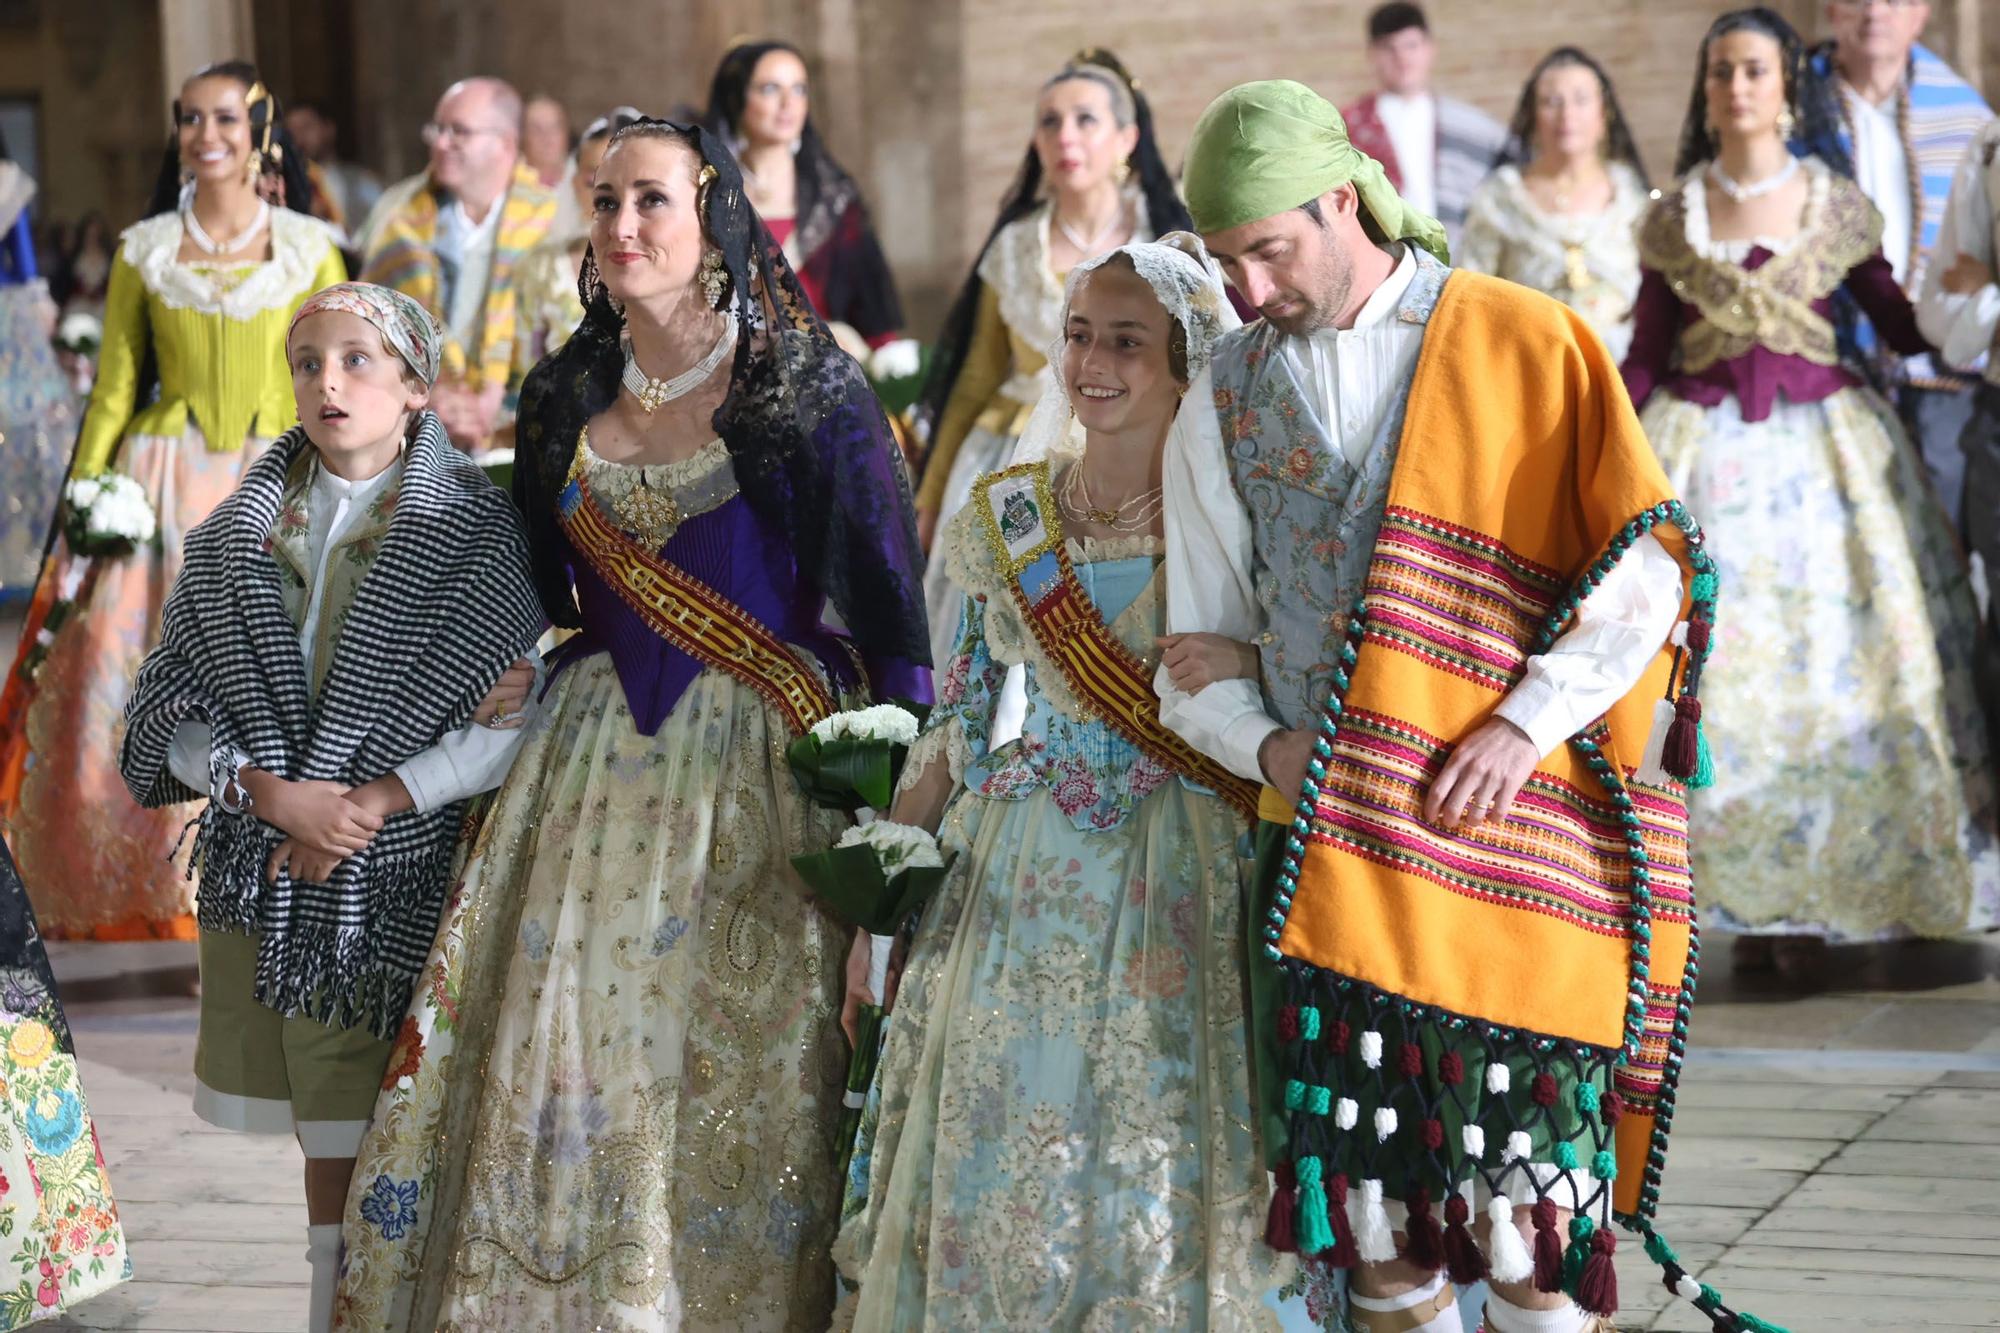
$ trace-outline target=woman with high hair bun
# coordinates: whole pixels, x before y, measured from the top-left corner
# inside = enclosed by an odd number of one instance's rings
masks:
[[[547,618],[575,632],[556,653],[538,720],[469,852],[362,1152],[349,1205],[340,1326],[350,1329],[814,1330],[826,1327],[833,1297],[832,1242],[840,1208],[835,1141],[849,1056],[839,1023],[851,933],[806,891],[789,858],[830,847],[849,820],[808,802],[785,760],[788,743],[842,704],[931,698],[916,532],[900,458],[861,368],[835,345],[750,206],[729,149],[702,130],[647,118],[616,132],[595,177],[582,326],[527,378],[513,481]]]
[[[1801,983],[1819,973],[1826,941],[1950,935],[2000,921],[2000,852],[1994,845],[1994,781],[1971,672],[1977,618],[1965,570],[1910,440],[1892,409],[1840,356],[1833,315],[1837,297],[1856,300],[1883,339],[1904,355],[1927,348],[1881,246],[1882,218],[1854,182],[1818,157],[1795,157],[1789,143],[1827,143],[1825,94],[1802,69],[1799,36],[1777,13],[1757,7],[1721,16],[1703,40],[1674,188],[1648,210],[1638,231],[1644,274],[1624,376],[1653,447],[1707,531],[1727,600],[1703,684],[1703,729],[1713,740],[1714,785],[1690,801],[1694,873],[1708,920],[1738,931],[1739,967],[1773,966]]]
[[[58,938],[193,937],[192,888],[176,858],[185,809],[139,810],[130,800],[116,766],[123,708],[139,663],[158,640],[161,609],[180,567],[182,538],[224,498],[263,449],[297,419],[283,343],[290,316],[307,295],[346,277],[331,230],[319,220],[266,201],[259,189],[269,171],[299,171],[273,151],[281,110],[251,64],[231,60],[189,76],[174,104],[173,172],[163,182],[154,214],[123,233],[110,277],[98,371],[69,474],[74,482],[118,475],[136,480],[157,519],[157,536],[123,557],[80,558],[60,542],[45,564],[0,711],[0,815],[45,934]],[[52,606],[74,602],[52,629],[45,621]]]
[[[811,116],[812,91],[803,52],[782,40],[740,43],[723,56],[712,82],[703,125],[731,148],[743,173],[748,198],[784,253],[810,303],[848,350],[863,358],[878,377],[896,378],[917,372],[917,347],[902,334],[903,314],[893,278],[857,184],[828,151]]]
[[[1565,45],[1545,55],[1526,80],[1499,163],[1474,194],[1454,256],[1458,266],[1504,278],[1546,292],[1581,314],[1615,357],[1623,357],[1630,340],[1631,314],[1640,279],[1634,228],[1648,201],[1647,178],[1634,140],[1605,69],[1585,52]]]
[[[1005,466],[1029,415],[1052,380],[1045,351],[1056,340],[1065,279],[1076,265],[1121,246],[1192,226],[1157,144],[1147,99],[1116,56],[1102,49],[1081,52],[1043,83],[1036,101],[1031,143],[979,256],[948,316],[923,391],[919,410],[931,433],[917,498],[919,526],[927,544],[964,502],[979,475]],[[936,663],[944,664],[953,653],[959,594],[940,550],[934,546],[924,581]]]

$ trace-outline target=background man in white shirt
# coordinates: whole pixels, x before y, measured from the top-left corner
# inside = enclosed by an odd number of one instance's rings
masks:
[[[1342,109],[1354,146],[1381,163],[1391,183],[1411,206],[1438,218],[1455,244],[1473,191],[1489,172],[1506,136],[1503,125],[1474,106],[1436,94],[1430,84],[1437,49],[1423,11],[1413,3],[1386,3],[1373,10],[1368,21],[1369,54],[1379,90]]]
[[[1918,40],[1933,11],[1927,0],[1827,0],[1826,14],[1833,37],[1813,53],[1812,64],[1834,89],[1844,142],[1852,159],[1856,180],[1883,216],[1883,251],[1912,302],[1918,299],[1943,217],[1953,174],[1973,137],[1993,113],[1975,90]],[[1965,521],[1966,462],[1958,442],[1972,410],[1972,380],[1926,356],[1901,360],[1880,352],[1884,370],[1943,502],[1956,523]],[[1860,330],[1863,351],[1878,354],[1871,330]]]

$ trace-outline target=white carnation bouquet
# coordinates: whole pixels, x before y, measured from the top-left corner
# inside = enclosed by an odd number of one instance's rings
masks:
[[[89,557],[122,556],[154,540],[158,529],[156,515],[141,485],[133,478],[114,472],[99,477],[72,479],[65,488],[65,534],[72,554]]]
[[[831,849],[792,857],[793,866],[818,898],[844,921],[876,935],[892,935],[919,909],[942,881],[948,863],[932,833],[915,826],[878,819],[848,829]]]
[[[788,762],[806,794],[817,804],[853,813],[865,807],[884,812],[890,804],[903,763],[920,732],[922,719],[912,707],[890,703],[836,713],[821,720],[787,749]]]

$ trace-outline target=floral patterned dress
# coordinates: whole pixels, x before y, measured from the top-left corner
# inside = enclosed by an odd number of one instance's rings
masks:
[[[1087,714],[1039,649],[1003,585],[971,514],[962,514],[945,533],[952,580],[967,590],[959,647],[909,772],[943,757],[959,781],[938,836],[955,867],[923,918],[889,1027],[864,1208],[843,1228],[835,1259],[860,1286],[855,1329],[1236,1329],[1277,1327],[1271,1296],[1292,1264],[1260,1242],[1269,1195],[1249,1103],[1240,906],[1239,820],[1220,798],[1188,785]],[[1115,634],[1149,662],[1165,617],[1155,538],[1069,544],[1078,579]],[[1012,716],[1021,734],[995,745],[995,721]]]
[[[847,819],[807,804],[784,758],[789,736],[779,716],[752,688],[717,670],[698,671],[648,735],[612,655],[580,653],[560,676],[469,854],[390,1066],[349,1199],[337,1327],[355,1331],[816,1330],[827,1326],[835,1280],[827,1254],[839,1216],[834,1139],[848,1057],[837,1021],[848,932],[809,899],[788,858],[832,843]],[[746,518],[725,447],[718,440],[686,461],[642,468],[603,462],[582,445],[584,481],[614,513],[639,486],[672,493],[682,528],[660,551],[664,560]],[[768,567],[736,560],[734,580],[766,578]],[[595,633],[586,596],[583,638]],[[717,589],[745,601],[740,582]]]
[[[85,1102],[77,1061],[32,910],[11,857],[0,847],[0,1330],[49,1319],[131,1277],[131,1265],[95,1131]]]
[[[1650,440],[1687,506],[1701,519],[1721,575],[1723,612],[1702,688],[1704,730],[1713,744],[1715,783],[1690,802],[1690,846],[1706,924],[1739,931],[1859,940],[1948,935],[2000,925],[2000,868],[1994,775],[1971,670],[1978,623],[1967,571],[1910,440],[1888,403],[1837,361],[1831,296],[1843,287],[1860,302],[1877,331],[1906,355],[1924,349],[1911,313],[1879,248],[1880,218],[1852,184],[1811,158],[1801,230],[1792,237],[1717,242],[1709,233],[1706,184],[1698,171],[1651,209],[1640,235],[1647,268],[1626,375]]]

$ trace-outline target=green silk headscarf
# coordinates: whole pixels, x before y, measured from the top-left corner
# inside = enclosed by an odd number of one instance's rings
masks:
[[[1448,264],[1448,243],[1441,223],[1407,204],[1388,180],[1380,164],[1352,146],[1343,119],[1332,104],[1306,86],[1291,80],[1270,80],[1237,85],[1212,102],[1195,125],[1187,156],[1184,186],[1188,207],[1197,230],[1207,236],[1285,212],[1346,183],[1356,186],[1362,208],[1384,240],[1413,242]]]

